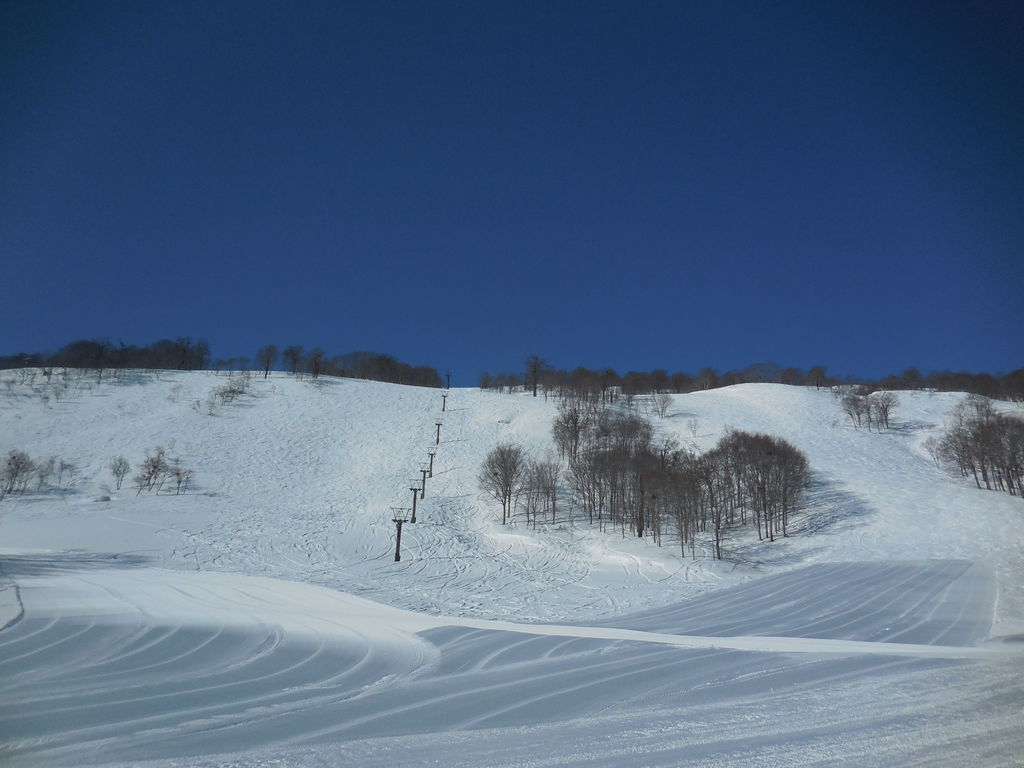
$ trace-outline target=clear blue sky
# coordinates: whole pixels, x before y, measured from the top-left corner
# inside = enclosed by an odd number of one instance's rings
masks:
[[[456,371],[458,384],[471,384],[481,370],[515,369],[533,351],[561,367],[729,369],[760,361],[875,376],[907,367],[1005,371],[1024,366],[1024,7],[1021,2],[401,2],[0,2],[0,328],[0,353],[54,349],[78,337],[142,344],[167,336],[206,337],[217,357],[251,355],[262,343],[320,345],[332,354],[365,348]]]

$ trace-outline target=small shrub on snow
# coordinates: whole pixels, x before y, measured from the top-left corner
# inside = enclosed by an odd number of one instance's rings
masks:
[[[212,390],[208,398],[208,413],[214,416],[219,408],[230,404],[239,397],[250,392],[251,377],[250,372],[246,371],[230,375],[228,382]]]

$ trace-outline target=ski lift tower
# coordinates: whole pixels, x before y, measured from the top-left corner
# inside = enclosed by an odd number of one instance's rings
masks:
[[[400,551],[402,528],[403,524],[408,521],[408,508],[391,507],[391,511],[393,515],[392,519],[396,526],[396,533],[395,562],[401,561],[401,549]]]

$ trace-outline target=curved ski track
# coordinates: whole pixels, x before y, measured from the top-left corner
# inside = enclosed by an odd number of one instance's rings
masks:
[[[880,692],[896,680],[925,698],[905,697],[901,716],[912,719],[934,706],[935,680],[957,679],[976,708],[955,714],[977,724],[991,706],[991,670],[1021,661],[1006,649],[970,645],[986,637],[991,619],[993,581],[984,568],[959,561],[924,562],[817,565],[617,621],[570,627],[423,616],[341,597],[315,587],[248,578],[149,570],[74,572],[22,581],[26,617],[0,633],[0,658],[3,756],[13,764],[75,765],[151,759],[180,760],[243,750],[284,751],[328,747],[341,756],[350,742],[477,731],[484,733],[570,721],[620,723],[645,710],[655,720],[672,710],[680,720],[697,722],[709,712],[735,712],[776,700],[796,710],[839,685]],[[891,721],[857,719],[858,727],[881,734]],[[997,712],[984,728],[1000,739],[1005,722]],[[795,723],[819,722],[821,713],[804,712]]]

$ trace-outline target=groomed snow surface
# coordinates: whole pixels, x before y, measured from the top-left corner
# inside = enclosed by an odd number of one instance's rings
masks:
[[[443,416],[439,391],[349,380],[253,379],[251,393],[210,412],[208,394],[227,380],[213,373],[124,373],[101,382],[0,372],[0,450],[22,449],[35,458],[53,455],[75,466],[60,485],[0,501],[0,761],[8,765],[295,766],[1024,766],[1024,502],[1004,494],[980,491],[936,469],[923,447],[960,397],[901,392],[893,429],[880,434],[850,428],[827,391],[752,384],[676,397],[658,431],[706,450],[729,426],[781,435],[808,453],[815,480],[792,537],[768,545],[746,531],[728,539],[726,561],[681,556],[677,545],[599,532],[566,512],[537,528],[500,525],[500,511],[476,487],[477,466],[495,443],[511,439],[545,455],[555,404],[536,398],[453,389]],[[184,495],[113,490],[108,461],[121,454],[134,464],[159,445],[195,471],[194,486]],[[443,420],[434,468],[414,524],[403,527],[401,563],[395,563],[391,506],[411,506],[411,484],[434,444],[437,420]]]

